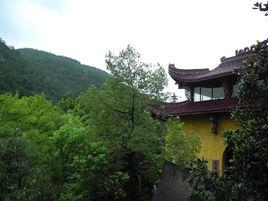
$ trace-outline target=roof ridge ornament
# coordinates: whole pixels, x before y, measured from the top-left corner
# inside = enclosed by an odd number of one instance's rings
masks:
[[[251,47],[246,47],[243,49],[241,49],[235,50],[235,56],[241,55],[254,52],[256,48],[256,47],[255,43],[254,45],[249,46]],[[267,48],[268,46],[268,39],[265,40],[261,42],[260,43],[262,48]]]
[[[226,60],[226,57],[224,56],[222,57],[221,57],[220,61],[222,62]]]
[[[175,65],[170,63],[169,66],[169,68],[175,68]]]

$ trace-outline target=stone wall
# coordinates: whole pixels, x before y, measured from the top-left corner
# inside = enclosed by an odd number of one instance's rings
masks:
[[[186,197],[189,190],[188,186],[185,180],[188,174],[187,171],[179,171],[177,167],[174,164],[166,162],[164,165],[164,168],[161,176],[160,179],[156,185],[156,189],[152,198],[151,201],[187,201]]]

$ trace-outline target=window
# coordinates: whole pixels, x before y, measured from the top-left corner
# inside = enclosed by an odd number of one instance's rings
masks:
[[[201,101],[205,101],[213,99],[212,98],[212,88],[207,88],[201,87]]]
[[[223,87],[213,88],[199,87],[195,87],[194,90],[194,102],[205,101],[219,99],[223,99],[224,97],[224,92]]]
[[[194,87],[194,102],[199,102],[200,100],[201,90],[200,92],[200,87],[196,87],[195,89]]]
[[[213,88],[213,100],[218,99],[223,99],[224,97],[224,92],[223,87],[219,87],[217,88]]]
[[[217,173],[219,173],[219,160],[212,160],[212,172]]]

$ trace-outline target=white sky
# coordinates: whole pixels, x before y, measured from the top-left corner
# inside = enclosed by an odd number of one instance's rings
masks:
[[[144,62],[159,63],[167,70],[169,63],[174,63],[177,68],[213,68],[218,65],[222,56],[233,56],[236,49],[252,45],[257,40],[265,40],[268,36],[268,18],[262,13],[252,9],[255,0],[194,0],[190,1],[182,0],[0,0],[0,37],[15,48],[30,47],[77,59],[82,63],[106,70],[104,59],[109,50],[116,53],[130,44],[136,48],[142,55]],[[175,91],[181,96],[172,79],[167,90],[173,93]]]

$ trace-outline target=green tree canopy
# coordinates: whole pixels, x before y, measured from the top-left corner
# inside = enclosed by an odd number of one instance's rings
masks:
[[[180,120],[176,118],[174,119],[168,119],[168,120],[166,124],[167,128],[165,136],[165,159],[170,162],[177,165],[177,167],[181,169],[188,168],[192,162],[193,162],[197,155],[201,146],[200,138],[192,133],[183,133],[182,130],[183,123],[179,121]]]
[[[162,96],[162,91],[167,82],[166,76],[162,67],[146,64],[140,61],[140,56],[133,47],[129,46],[120,52],[117,56],[111,53],[106,56],[107,68],[111,73],[111,77],[100,91],[92,88],[77,99],[77,106],[73,111],[79,113],[86,126],[96,131],[96,137],[107,142],[113,158],[123,172],[128,174],[128,181],[124,188],[126,195],[125,200],[149,200],[151,196],[153,185],[159,174],[159,171],[162,166],[161,154],[163,150],[163,129],[161,124],[156,120],[152,118],[148,108],[148,103],[152,101],[152,98],[158,98]]]

